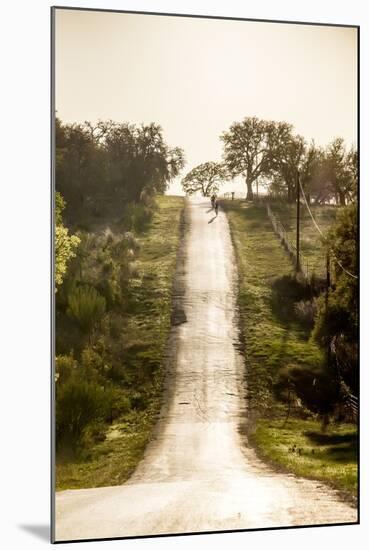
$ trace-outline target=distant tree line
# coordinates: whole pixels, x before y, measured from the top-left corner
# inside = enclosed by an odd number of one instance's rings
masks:
[[[318,205],[329,203],[340,207],[337,211],[336,221],[324,237],[324,249],[329,256],[332,270],[329,289],[326,281],[314,277],[309,283],[294,276],[275,281],[276,287],[280,286],[282,300],[286,301],[290,292],[303,299],[295,306],[300,318],[312,328],[311,336],[319,345],[325,354],[325,364],[319,371],[311,367],[281,366],[280,377],[280,390],[289,392],[292,386],[300,399],[312,410],[327,415],[351,393],[358,394],[358,241],[357,201],[358,191],[358,153],[354,147],[348,148],[341,137],[334,138],[326,147],[319,147],[312,140],[309,144],[302,136],[294,133],[292,124],[247,117],[240,122],[235,122],[220,137],[223,144],[223,158],[221,163],[206,162],[192,169],[182,180],[182,187],[188,196],[199,191],[204,197],[218,192],[222,184],[238,176],[244,178],[246,190],[246,200],[252,201],[260,183],[267,188],[269,197],[288,203],[295,202],[298,182],[300,181],[308,203]]]
[[[161,127],[154,123],[139,126],[127,123],[118,123],[111,121],[100,121],[94,125],[89,122],[82,124],[62,124],[58,118],[56,124],[56,186],[66,202],[65,217],[69,223],[76,223],[90,215],[97,218],[121,212],[130,203],[136,204],[148,202],[156,193],[164,193],[170,180],[175,177],[184,166],[184,155],[180,148],[171,148],[165,143]]]
[[[185,163],[182,149],[169,147],[165,142],[161,127],[155,124],[141,125],[103,121],[97,123],[65,124],[56,118],[56,152],[55,243],[56,329],[56,439],[58,452],[70,450],[73,454],[100,437],[104,438],[105,423],[132,409],[144,409],[148,404],[154,382],[154,374],[160,361],[159,355],[147,366],[144,359],[132,354],[129,349],[129,316],[143,306],[143,296],[148,304],[153,297],[143,284],[133,292],[132,281],[140,277],[135,264],[139,251],[138,237],[148,226],[155,208],[155,195],[164,193],[171,179],[179,173]],[[136,346],[139,336],[136,330]]]
[[[253,200],[256,186],[261,183],[267,186],[270,195],[286,199],[289,203],[295,200],[298,173],[308,199],[317,204],[333,201],[342,206],[355,201],[357,192],[357,150],[353,147],[347,149],[343,139],[339,137],[335,139],[326,147],[318,147],[313,141],[309,143],[301,136],[294,133],[292,124],[260,119],[256,117],[246,117],[243,121],[234,123],[220,137],[223,144],[223,163],[207,162],[196,167],[188,173],[182,181],[183,190],[189,194],[199,191],[206,196],[218,191],[222,183],[237,176],[244,178],[247,191],[246,200]],[[216,171],[218,177],[213,177]]]

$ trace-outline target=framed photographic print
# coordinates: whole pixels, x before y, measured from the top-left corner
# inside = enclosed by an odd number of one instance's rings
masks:
[[[359,310],[358,203],[358,80],[359,26],[340,24],[278,21],[56,7],[52,9],[53,363],[52,368],[52,539],[56,542],[210,533],[358,523]]]

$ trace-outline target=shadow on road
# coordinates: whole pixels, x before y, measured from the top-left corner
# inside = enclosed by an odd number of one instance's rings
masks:
[[[218,216],[214,216],[213,218],[208,221],[208,224],[212,223],[217,217]]]

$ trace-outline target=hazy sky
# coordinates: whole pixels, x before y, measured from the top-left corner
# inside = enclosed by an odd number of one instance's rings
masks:
[[[137,123],[154,121],[162,126],[166,141],[172,146],[179,146],[184,149],[187,161],[184,173],[199,163],[221,159],[222,148],[219,136],[232,122],[242,120],[246,116],[289,121],[298,133],[323,145],[338,135],[344,137],[348,144],[356,143],[357,120],[357,31],[353,28],[217,20],[66,10],[56,10],[56,107],[59,117],[65,122],[82,122],[86,120],[110,119]]]

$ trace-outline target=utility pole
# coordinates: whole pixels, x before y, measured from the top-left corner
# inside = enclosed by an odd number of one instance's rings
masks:
[[[297,185],[296,202],[297,200],[296,207],[296,270],[297,274],[301,270],[300,263],[300,175],[298,170],[297,173]]]
[[[326,256],[326,305],[328,305],[328,301],[329,289],[331,285],[330,263],[330,253],[328,249]]]
[[[330,262],[330,252],[328,248],[326,255],[326,281],[325,302],[325,312],[327,316],[329,301],[329,292],[331,284]],[[327,358],[328,366],[332,365],[331,364],[331,343],[329,340],[327,348]]]

